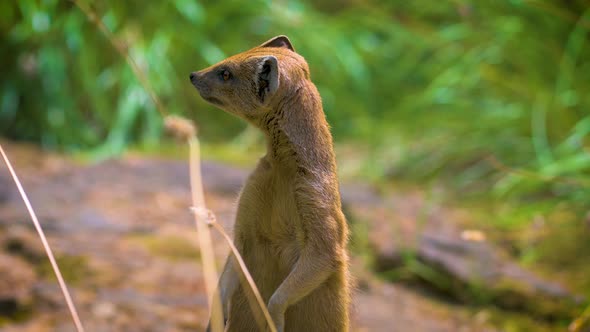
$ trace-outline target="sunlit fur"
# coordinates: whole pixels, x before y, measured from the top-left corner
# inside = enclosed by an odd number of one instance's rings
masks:
[[[192,81],[203,97],[223,109],[246,120],[261,130],[266,136],[267,152],[248,179],[240,195],[234,232],[235,243],[243,257],[280,331],[347,331],[349,327],[349,307],[350,303],[347,247],[348,230],[341,206],[331,134],[323,112],[320,96],[311,80],[308,66],[304,58],[296,53],[286,37],[279,36],[257,47],[229,58],[215,65],[193,74]],[[252,310],[248,299],[250,291],[241,287],[239,273],[233,268],[234,260],[229,258],[220,281],[220,289],[228,331],[259,331],[259,324],[264,322],[258,309]],[[262,99],[257,92],[260,87],[259,75],[263,61],[272,64],[272,60],[273,56],[278,66],[277,81],[268,82],[270,87]],[[217,74],[221,68],[227,68],[232,74],[232,79],[223,82]]]

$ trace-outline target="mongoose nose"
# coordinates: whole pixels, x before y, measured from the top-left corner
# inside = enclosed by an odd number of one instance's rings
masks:
[[[193,72],[191,72],[189,77],[191,81],[192,82],[196,76],[197,75]]]

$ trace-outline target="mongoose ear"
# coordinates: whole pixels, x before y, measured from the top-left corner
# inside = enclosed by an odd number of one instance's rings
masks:
[[[295,52],[295,50],[287,36],[283,35],[282,35],[274,37],[261,45],[259,46],[262,47],[268,47],[283,48],[287,48]]]
[[[261,103],[267,102],[269,97],[276,92],[279,86],[279,75],[278,62],[276,57],[272,56],[265,56],[260,59],[255,79],[257,84],[258,94]]]

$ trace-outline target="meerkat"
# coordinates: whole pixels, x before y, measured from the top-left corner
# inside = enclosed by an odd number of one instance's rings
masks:
[[[190,79],[202,98],[217,107],[249,122],[264,133],[267,144],[267,154],[262,157],[240,193],[234,229],[234,241],[266,303],[270,314],[279,332],[303,331],[307,332],[348,331],[350,296],[347,247],[348,229],[341,205],[332,138],[323,110],[320,95],[311,80],[308,64],[295,50],[286,36],[277,36],[259,46],[230,57],[210,67],[190,74]],[[226,331],[259,331],[260,324],[265,324],[258,307],[249,303],[249,288],[239,281],[242,277],[237,263],[230,254],[218,283]]]

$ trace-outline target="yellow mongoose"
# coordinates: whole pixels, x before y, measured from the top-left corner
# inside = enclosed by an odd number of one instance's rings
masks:
[[[228,58],[213,66],[191,74],[190,79],[203,98],[218,107],[247,121],[260,129],[266,136],[267,152],[248,179],[240,195],[234,232],[234,241],[255,281],[279,331],[302,331],[307,332],[348,331],[350,297],[347,248],[348,230],[342,210],[332,140],[318,91],[310,79],[309,67],[303,57],[297,54],[287,36],[278,36],[257,47]],[[226,331],[258,331],[264,322],[258,308],[249,306],[249,288],[240,286],[241,273],[231,257],[226,262],[219,284]]]

